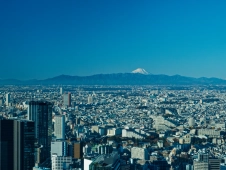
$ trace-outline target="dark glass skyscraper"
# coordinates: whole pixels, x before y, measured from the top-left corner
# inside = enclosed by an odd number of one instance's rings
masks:
[[[28,116],[28,120],[31,120],[35,122],[35,137],[37,141],[37,143],[41,150],[40,154],[36,155],[36,162],[38,163],[42,163],[48,158],[50,158],[51,145],[52,133],[52,107],[53,107],[52,103],[44,101],[31,101],[30,103],[29,101]]]
[[[33,167],[35,163],[34,150],[35,136],[34,129],[34,122],[29,121],[15,120],[0,120],[0,169],[9,170],[32,170]]]

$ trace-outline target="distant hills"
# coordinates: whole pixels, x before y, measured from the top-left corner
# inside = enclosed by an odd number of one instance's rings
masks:
[[[215,78],[206,78],[204,77],[200,78],[196,78],[188,77],[177,75],[172,76],[164,75],[143,74],[139,73],[136,74],[132,73],[118,73],[116,74],[100,74],[89,76],[76,76],[62,75],[55,77],[42,80],[28,80],[24,81],[13,79],[0,79],[0,85],[226,85],[226,80]]]

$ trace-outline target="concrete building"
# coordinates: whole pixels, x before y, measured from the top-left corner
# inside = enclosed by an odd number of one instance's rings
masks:
[[[195,125],[195,120],[192,116],[191,119],[190,117],[188,121],[189,127],[194,127]]]
[[[63,156],[67,156],[67,142],[65,141],[53,141],[55,142],[51,142],[51,157],[52,155]]]
[[[162,140],[158,140],[157,144],[159,148],[162,148],[163,146],[163,141]]]
[[[171,128],[172,127],[176,127],[178,124],[175,122],[171,120],[167,119],[165,119],[165,118],[161,116],[156,116],[158,117],[152,117],[152,118],[154,121],[154,128],[156,128],[156,130],[166,130]]]
[[[146,148],[132,147],[131,150],[131,158],[144,160],[148,160],[149,159],[148,156],[148,150]]]
[[[81,142],[74,142],[73,144],[72,142],[73,150],[72,149],[73,153],[72,157],[77,159],[81,159],[83,156],[83,143]]]
[[[90,170],[89,167],[92,162],[93,162],[92,159],[84,158],[84,165],[83,169],[86,170]]]
[[[193,162],[194,170],[208,170],[209,167],[208,162],[205,162],[195,161]]]
[[[105,127],[94,125],[94,127],[93,125],[91,129],[93,133],[97,133],[101,135],[106,135],[107,131]]]
[[[220,137],[220,131],[217,131],[213,129],[199,129],[197,130],[198,134],[199,135],[203,135],[211,137]]]
[[[61,87],[60,90],[60,94],[62,95],[64,91],[63,92],[63,87]]]
[[[90,94],[88,97],[88,104],[92,104],[93,102],[93,98]]]
[[[220,170],[221,159],[213,158],[209,158],[209,169],[212,170]]]
[[[122,132],[122,137],[134,138],[132,137],[139,139],[144,139],[145,137],[145,135],[133,130],[129,129],[123,129]]]
[[[69,169],[70,164],[74,163],[72,161],[72,157],[66,157],[62,156],[52,155],[52,170],[64,170]]]
[[[93,125],[91,129],[93,133],[99,133],[99,126],[95,125],[94,126]]]
[[[55,121],[54,127],[55,135],[56,139],[60,139],[64,140],[65,138],[65,115],[57,115],[54,117]]]
[[[71,93],[70,92],[68,93],[63,94],[63,102],[64,106],[71,107]]]
[[[192,139],[190,135],[188,134],[179,139],[179,143],[182,144],[190,144],[191,143],[191,139]]]
[[[108,129],[107,132],[107,136],[111,136],[120,135],[122,134],[122,129],[120,128],[110,128],[112,129]]]
[[[198,161],[203,162],[208,162],[209,158],[209,154],[207,153],[198,153]]]
[[[6,106],[10,106],[9,105],[11,101],[11,96],[8,92],[5,97],[6,101],[5,102]]]
[[[204,152],[200,152],[199,154],[198,152],[198,159],[193,161],[194,170],[208,170],[209,166],[209,154]]]
[[[97,152],[100,154],[110,154],[112,151],[112,146],[106,145],[98,145],[97,148]]]

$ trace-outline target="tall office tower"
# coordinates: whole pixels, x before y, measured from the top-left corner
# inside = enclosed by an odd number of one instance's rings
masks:
[[[65,115],[57,115],[54,117],[55,121],[54,128],[56,139],[65,139]]]
[[[68,95],[66,92],[63,96],[63,100],[64,106],[66,106],[70,107],[71,105],[71,94],[69,91]]]
[[[60,91],[61,96],[63,93],[63,88],[61,86]]]
[[[41,150],[42,151],[37,153],[36,154],[36,163],[42,163],[48,158],[50,158],[50,152],[52,136],[52,107],[53,107],[52,103],[44,101],[31,101],[29,102],[28,113],[28,120],[31,120],[35,122],[35,137],[37,140],[39,146],[40,146]]]
[[[10,102],[10,94],[8,92],[6,95],[6,105],[8,106]]]
[[[90,94],[88,97],[88,104],[92,104],[93,102],[93,98]]]
[[[35,135],[34,128],[34,122],[30,121],[6,120],[0,120],[0,169],[3,170],[31,170],[32,168],[35,164],[34,159],[35,161],[34,152]]]

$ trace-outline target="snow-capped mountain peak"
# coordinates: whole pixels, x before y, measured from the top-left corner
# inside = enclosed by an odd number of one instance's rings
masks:
[[[149,74],[145,69],[139,68],[133,71],[132,72],[132,73],[136,73],[145,74],[145,75]]]

